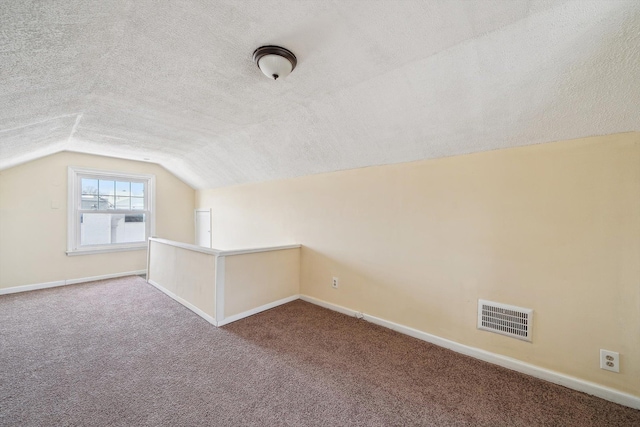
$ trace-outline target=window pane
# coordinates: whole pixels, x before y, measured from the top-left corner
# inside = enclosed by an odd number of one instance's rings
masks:
[[[115,209],[115,201],[113,196],[109,196],[105,197],[106,196],[100,196],[99,199],[99,205],[98,209],[102,210]]]
[[[125,182],[117,181],[116,184],[116,196],[130,196],[130,182]]]
[[[113,181],[99,180],[99,195],[102,196],[114,196],[115,194],[115,181]]]
[[[81,245],[85,246],[90,245],[101,245],[123,243],[144,242],[146,239],[146,214],[140,214],[129,215],[123,214],[93,213],[86,213],[81,215]]]
[[[131,195],[137,197],[144,197],[144,188],[145,184],[143,183],[131,182]]]
[[[125,214],[125,222],[144,222],[144,220],[145,214]]]
[[[146,241],[145,235],[146,233],[146,221],[145,214],[138,214],[134,215],[125,215],[125,219],[120,222],[116,232],[116,243],[142,242]]]
[[[92,209],[97,210],[99,206],[99,197],[96,195],[84,195],[83,193],[81,200],[81,209]],[[97,192],[97,187],[96,190]]]
[[[122,197],[118,196],[117,198],[116,196],[116,209],[125,210],[130,210],[131,208],[131,198],[129,197]]]
[[[144,210],[144,198],[140,197],[131,197],[131,209],[134,210]]]
[[[99,180],[95,179],[82,178],[81,183],[82,195],[96,195],[98,192],[98,181]]]

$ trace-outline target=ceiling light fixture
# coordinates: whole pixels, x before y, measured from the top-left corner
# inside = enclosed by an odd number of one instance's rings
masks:
[[[290,51],[282,47],[270,45],[260,47],[253,52],[253,59],[264,74],[271,79],[276,80],[279,78],[284,78],[291,73],[296,66],[297,60],[294,54]]]

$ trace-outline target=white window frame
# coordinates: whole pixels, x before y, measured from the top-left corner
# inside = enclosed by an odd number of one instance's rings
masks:
[[[148,238],[155,235],[155,175],[139,174],[86,168],[80,167],[68,166],[68,196],[67,255],[70,256],[103,253],[146,249]],[[80,244],[80,216],[87,211],[81,208],[81,178],[83,178],[146,182],[145,201],[146,209],[134,212],[147,215],[145,242],[140,242],[84,246]],[[130,210],[113,210],[108,213],[130,213]]]

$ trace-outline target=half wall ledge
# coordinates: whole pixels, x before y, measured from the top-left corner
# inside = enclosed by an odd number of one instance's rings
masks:
[[[190,244],[153,237],[148,240],[147,278],[148,282],[216,326],[227,324],[296,299],[300,292],[300,245],[290,245],[270,247],[229,250],[212,249]]]

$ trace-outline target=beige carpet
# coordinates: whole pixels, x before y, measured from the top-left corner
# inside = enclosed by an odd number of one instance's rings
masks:
[[[217,329],[136,277],[131,277],[0,297],[0,426],[412,426],[640,426],[640,412],[469,358],[365,322],[298,301]]]

